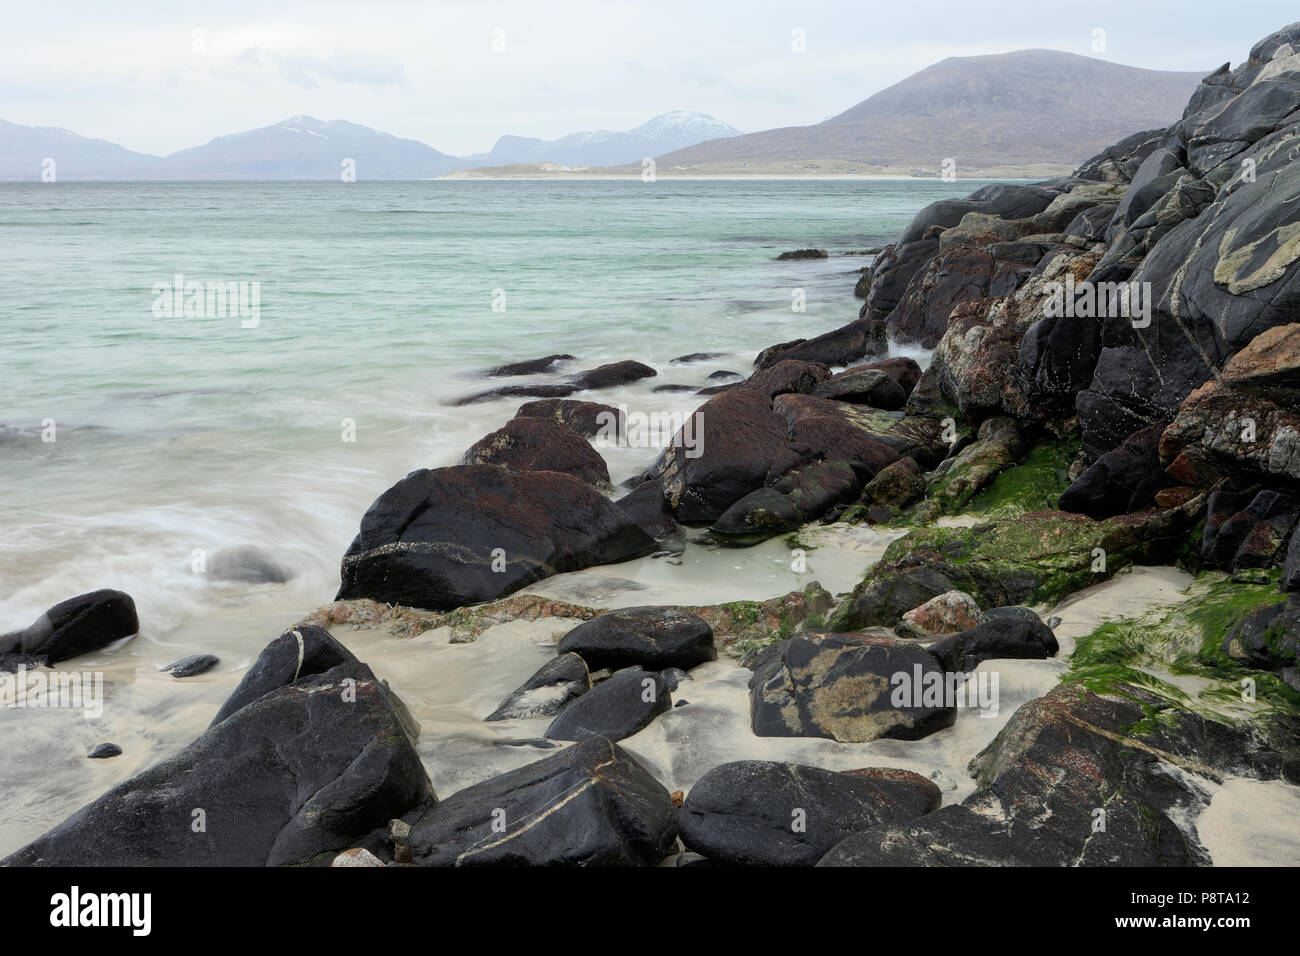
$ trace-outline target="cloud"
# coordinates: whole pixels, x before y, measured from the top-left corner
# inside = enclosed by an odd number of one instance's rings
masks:
[[[336,50],[326,57],[299,54],[285,55],[259,47],[249,47],[232,60],[236,65],[259,70],[273,68],[288,82],[309,89],[318,89],[322,81],[378,87],[407,87],[407,79],[401,63],[389,57],[351,53]]]

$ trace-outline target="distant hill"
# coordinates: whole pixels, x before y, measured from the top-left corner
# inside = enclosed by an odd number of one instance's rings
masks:
[[[1039,164],[1074,165],[1134,131],[1167,126],[1181,116],[1184,106],[1204,74],[1148,70],[1058,51],[1027,50],[997,55],[948,58],[913,75],[820,124],[770,130],[702,143],[657,157],[660,168],[838,160],[865,166],[937,168],[945,157],[953,157],[961,168]]]
[[[462,161],[414,140],[404,139],[345,121],[322,121],[309,116],[297,116],[267,127],[217,138],[204,145],[175,152],[161,161],[164,179],[338,179],[344,158],[355,160],[357,179],[379,180],[432,178],[463,165]]]
[[[104,140],[86,138],[61,128],[24,126],[0,120],[0,179],[40,180],[44,161],[52,158],[55,162],[53,172],[56,179],[89,180],[154,178],[160,173],[161,158],[128,150],[121,146]]]
[[[706,114],[687,111],[674,111],[658,115],[632,130],[619,132],[605,130],[578,132],[553,140],[546,140],[508,135],[500,138],[489,153],[463,157],[462,166],[486,166],[551,162],[572,166],[606,166],[626,164],[706,141],[739,135],[740,131]]]

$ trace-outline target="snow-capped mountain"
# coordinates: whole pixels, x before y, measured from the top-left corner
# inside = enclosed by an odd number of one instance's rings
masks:
[[[656,116],[632,130],[624,131],[599,130],[577,132],[552,140],[507,135],[500,138],[490,153],[464,157],[464,164],[497,165],[524,163],[555,162],[572,166],[604,166],[625,164],[714,139],[739,135],[740,131],[706,114],[687,111],[673,111]]]

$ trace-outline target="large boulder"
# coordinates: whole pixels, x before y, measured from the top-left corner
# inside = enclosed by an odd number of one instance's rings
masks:
[[[638,665],[655,670],[676,666],[687,670],[717,657],[711,627],[699,617],[672,607],[632,607],[609,611],[572,629],[559,641],[558,653],[577,653],[592,670],[617,669]]]
[[[363,517],[361,529],[342,560],[342,585],[336,600],[363,598],[432,610],[447,610],[504,596],[552,574],[643,556],[655,550],[655,541],[630,516],[580,479],[554,472],[513,472],[487,464],[415,471],[380,496]]]
[[[680,813],[681,842],[715,862],[733,865],[787,866],[813,866],[830,848],[853,833],[881,823],[903,824],[939,807],[940,791],[934,783],[912,772],[882,769],[843,773],[803,765],[763,761],[740,761],[717,766],[700,778],[686,796]]]
[[[302,676],[239,707],[184,750],[116,787],[4,861],[4,865],[101,867],[116,866],[266,866],[328,863],[339,852],[359,845],[379,851],[387,824],[433,802],[435,798],[414,744],[415,728],[402,705],[363,663],[344,663],[319,673]]]
[[[794,360],[831,366],[847,366],[867,356],[883,353],[887,348],[886,330],[883,321],[868,319],[858,319],[844,326],[810,339],[799,339],[769,347],[757,356],[754,365],[760,369],[765,369],[781,361]]]
[[[712,522],[748,493],[766,485],[804,461],[808,455],[790,440],[788,424],[772,410],[770,399],[752,389],[735,389],[715,396],[697,410],[661,456],[653,471],[662,484],[664,495],[680,522]],[[691,437],[683,434],[688,425],[695,432]]]
[[[538,417],[517,417],[475,443],[465,454],[462,461],[463,465],[496,465],[515,472],[543,471],[569,474],[599,488],[609,488],[610,476],[604,459],[585,439],[568,427],[550,419]]]
[[[853,462],[868,480],[886,465],[904,456],[910,456],[924,467],[932,467],[946,456],[949,447],[943,436],[942,421],[922,416],[907,416],[899,412],[889,412],[808,395],[787,394],[775,398],[772,409],[784,419],[793,438],[807,456]]]
[[[360,665],[353,653],[321,626],[301,625],[285,632],[268,644],[245,673],[239,684],[223,704],[210,726],[214,727],[244,707],[277,689],[286,686],[303,677],[322,674],[342,665]]]
[[[556,865],[606,866],[655,865],[670,853],[678,835],[677,810],[667,790],[634,758],[607,738],[593,737],[546,758],[454,793],[421,816],[410,829],[409,849],[417,865],[467,866]]]
[[[128,594],[116,590],[104,589],[76,596],[52,606],[27,628],[0,636],[0,670],[14,670],[19,663],[31,665],[52,664],[90,652],[120,639],[136,634],[140,628],[134,601]]]
[[[855,634],[826,635],[806,632],[766,648],[752,664],[754,672],[750,680],[752,728],[757,736],[825,737],[842,742],[863,742],[881,737],[915,740],[952,725],[956,716],[956,706],[941,693],[937,699],[925,694],[942,680],[942,671],[933,657],[916,645],[895,639]]]
[[[810,390],[812,395],[888,410],[898,410],[906,403],[907,393],[895,378],[882,369],[859,366],[836,375],[822,382]]]
[[[770,400],[777,395],[792,392],[809,393],[832,375],[825,364],[792,359],[783,359],[756,372],[737,387],[756,391]]]
[[[1172,483],[1163,470],[1160,455],[1160,441],[1167,423],[1158,423],[1131,434],[1121,446],[1103,455],[1087,469],[1060,496],[1057,507],[1062,511],[1083,514],[1100,519],[1143,510],[1153,506],[1156,492]]]

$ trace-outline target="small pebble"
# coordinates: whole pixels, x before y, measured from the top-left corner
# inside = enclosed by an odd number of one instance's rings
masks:
[[[206,655],[193,655],[174,662],[162,668],[162,672],[170,672],[174,678],[184,678],[199,675],[209,670],[220,662],[218,657]]]
[[[121,748],[115,744],[111,743],[102,743],[93,749],[87,756],[92,759],[104,759],[114,757],[119,755],[123,752]]]

